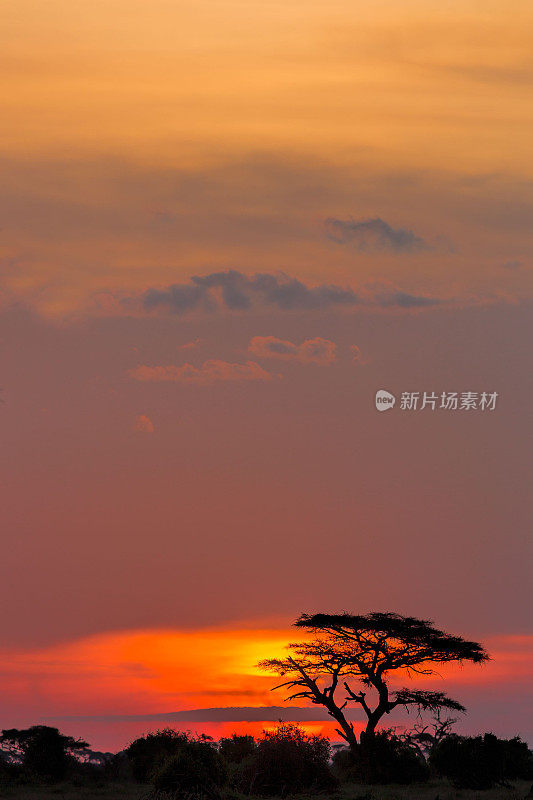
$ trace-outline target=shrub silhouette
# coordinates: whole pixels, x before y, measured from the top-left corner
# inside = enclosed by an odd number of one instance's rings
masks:
[[[416,782],[426,781],[429,776],[429,769],[423,758],[410,747],[385,730],[370,736],[362,735],[360,744],[354,749],[344,749],[337,752],[333,759],[334,771],[342,781],[370,784],[382,784],[393,783],[406,784]]]
[[[173,755],[168,756],[154,771],[152,775],[152,782],[155,790],[169,793],[172,798],[184,797],[219,798],[221,789],[227,781],[228,774],[226,765],[222,757],[213,746],[205,741],[199,741],[188,740],[180,743],[178,751]]]
[[[228,764],[239,764],[246,758],[252,755],[256,749],[256,743],[254,738],[249,735],[240,735],[234,734],[230,737],[219,740],[219,752]]]
[[[421,720],[414,725],[411,729],[405,730],[399,734],[398,738],[403,742],[413,749],[427,762],[432,749],[445,738],[453,734],[453,729],[459,719],[444,713],[443,709],[437,709],[434,713],[431,721],[427,722]]]
[[[167,728],[137,739],[131,743],[125,751],[134,780],[143,783],[148,782],[156,769],[170,756],[176,755],[191,739],[190,735]]]
[[[248,794],[283,796],[309,790],[321,791],[335,789],[337,782],[329,768],[330,746],[328,740],[320,736],[309,736],[297,725],[290,723],[281,723],[274,732],[265,732],[258,742],[254,752],[240,763],[234,773],[233,782],[236,789]]]
[[[8,757],[0,750],[0,786],[7,783],[17,780],[20,776],[21,772],[21,766],[18,764],[12,763]]]
[[[430,756],[430,764],[438,774],[448,778],[456,788],[473,789],[488,789],[497,784],[504,784],[508,779],[519,778],[528,779],[533,776],[533,757],[526,744],[519,737],[509,740],[498,739],[495,735],[488,733],[483,736],[471,737],[464,737],[453,735],[446,738],[433,749]]]
[[[525,742],[518,736],[508,740],[499,740],[502,744],[505,757],[505,777],[511,779],[518,779],[529,780],[533,779],[533,753]]]

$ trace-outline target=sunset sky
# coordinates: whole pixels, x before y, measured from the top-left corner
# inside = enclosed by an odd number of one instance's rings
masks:
[[[283,695],[255,665],[295,638],[290,624],[301,611],[393,611],[434,619],[440,627],[484,642],[494,658],[488,665],[437,676],[431,686],[448,691],[470,708],[462,730],[521,734],[531,742],[531,532],[533,272],[532,50],[533,10],[530,0],[158,0],[7,0],[0,9],[0,60],[3,79],[0,137],[0,513],[3,536],[0,581],[2,601],[0,727],[50,721],[102,748],[117,750],[137,734],[177,715],[172,724],[218,734],[237,729],[259,731],[270,719],[266,710],[229,717],[225,708],[282,706]],[[402,392],[468,392],[498,392],[495,410],[400,409]],[[373,404],[378,388],[397,396],[396,408],[381,414]],[[323,715],[308,723],[329,733]]]

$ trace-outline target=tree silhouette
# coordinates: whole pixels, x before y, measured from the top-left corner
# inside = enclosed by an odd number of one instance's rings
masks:
[[[0,738],[0,748],[7,753],[12,761],[21,763],[27,773],[36,777],[50,781],[61,780],[65,775],[71,760],[88,748],[88,743],[80,739],[76,739],[70,736],[61,734],[57,728],[43,725],[36,725],[26,729],[3,729]]]
[[[366,735],[372,736],[383,716],[399,706],[434,711],[443,708],[463,712],[465,707],[442,692],[402,688],[392,691],[389,684],[391,674],[401,671],[409,677],[413,675],[434,675],[436,665],[451,662],[483,663],[490,657],[480,644],[444,632],[434,627],[432,621],[390,613],[375,613],[365,615],[337,614],[302,614],[294,624],[312,634],[312,640],[288,645],[293,654],[283,659],[270,659],[260,662],[260,667],[289,678],[275,688],[297,689],[285,699],[308,699],[314,704],[323,706],[339,725],[337,731],[354,751],[358,745],[353,725],[345,716],[344,709],[350,704],[358,704],[367,716]],[[354,689],[349,683],[352,679],[372,690],[373,700],[366,691]],[[343,688],[346,694],[341,700],[336,697]]]
[[[453,717],[446,714],[443,708],[439,707],[433,714],[431,722],[425,724],[421,721],[413,726],[412,730],[407,730],[399,735],[399,739],[410,746],[426,760],[427,760],[433,748],[437,746],[442,740],[453,735],[453,729],[458,721],[458,717]]]

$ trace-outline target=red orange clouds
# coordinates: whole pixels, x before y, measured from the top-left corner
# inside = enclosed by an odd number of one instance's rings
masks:
[[[133,431],[144,433],[154,433],[154,426],[151,420],[147,415],[141,414],[136,417],[133,427]]]
[[[257,335],[249,343],[249,352],[260,358],[275,358],[283,360],[291,360],[306,364],[328,365],[336,360],[336,344],[329,340],[318,337],[314,339],[309,339],[297,344],[271,336],[262,337]]]
[[[141,365],[130,371],[131,377],[141,382],[174,382],[201,385],[207,385],[218,382],[265,381],[271,380],[272,376],[258,364],[252,361],[248,361],[243,364],[226,362],[221,360],[212,359],[204,362],[199,368],[188,363],[181,365],[153,366]]]

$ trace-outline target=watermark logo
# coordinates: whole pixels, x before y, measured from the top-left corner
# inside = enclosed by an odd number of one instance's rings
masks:
[[[395,404],[396,400],[395,396],[384,389],[381,389],[376,392],[375,399],[375,406],[378,411],[385,411],[393,408]]]
[[[444,391],[440,392],[432,391],[422,391],[404,392],[400,394],[399,406],[400,411],[458,411],[462,412],[469,411],[491,412],[496,409],[499,393],[486,391],[479,392],[471,391]],[[394,407],[396,402],[395,396],[384,389],[376,391],[375,400],[375,406],[378,411],[385,411]]]

